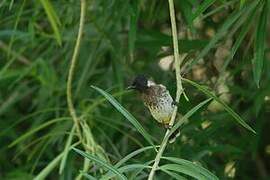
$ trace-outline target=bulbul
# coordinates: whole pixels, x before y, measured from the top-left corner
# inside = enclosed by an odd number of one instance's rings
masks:
[[[164,85],[160,84],[156,84],[156,83],[148,79],[147,79],[145,75],[138,75],[134,80],[131,86],[130,86],[126,89],[132,89],[137,90],[140,94],[141,98],[145,105],[149,110],[154,119],[163,124],[166,129],[171,127],[169,125],[171,117],[173,113],[174,107],[176,104],[171,96],[169,92]],[[180,131],[175,131],[175,133],[170,137],[169,141],[170,143],[174,142],[176,137],[180,135]]]

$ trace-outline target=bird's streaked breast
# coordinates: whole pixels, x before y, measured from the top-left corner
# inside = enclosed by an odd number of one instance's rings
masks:
[[[149,109],[153,117],[159,122],[164,124],[168,124],[170,121],[171,116],[173,111],[173,100],[171,96],[170,95],[169,91],[167,91],[165,86],[161,85],[153,85],[155,86],[150,87],[148,91],[142,95],[142,98],[145,104]]]

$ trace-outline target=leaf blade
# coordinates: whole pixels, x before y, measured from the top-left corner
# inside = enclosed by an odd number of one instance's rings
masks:
[[[254,62],[254,76],[257,87],[259,88],[260,80],[262,73],[265,50],[265,42],[266,34],[267,26],[266,28],[267,22],[268,5],[266,1],[265,0],[264,6],[259,19],[259,23],[257,27],[256,34],[255,43]]]
[[[47,15],[52,28],[54,33],[55,38],[58,44],[61,45],[62,42],[61,37],[60,31],[58,25],[59,23],[60,25],[60,21],[52,5],[49,0],[40,0],[41,3]]]
[[[33,129],[22,135],[18,138],[16,139],[10,144],[7,146],[10,148],[14,146],[28,137],[38,131],[54,123],[65,120],[70,119],[69,117],[61,117],[63,118],[58,118],[48,121]]]
[[[192,20],[196,19],[199,15],[203,13],[206,9],[212,5],[216,0],[205,0],[205,2],[204,0],[200,6],[199,4],[199,6],[193,14],[192,16]]]
[[[193,163],[193,162],[183,159],[172,157],[162,157],[162,159],[165,159],[170,161],[173,162],[184,165],[184,166],[189,167],[193,169],[195,169],[209,179],[216,180],[220,179],[215,175],[205,168],[199,165]]]
[[[65,167],[67,158],[71,145],[75,130],[76,129],[75,126],[73,126],[71,131],[68,137],[63,153],[63,157],[61,161],[59,170],[59,174],[63,174],[62,173]]]
[[[160,166],[159,169],[165,172],[164,170],[167,170],[179,172],[195,178],[201,180],[209,180],[206,177],[196,171],[195,172],[193,168],[191,168],[178,164],[167,164]]]
[[[111,165],[105,162],[94,156],[90,154],[88,154],[76,148],[72,148],[74,151],[84,157],[89,159],[90,160],[95,162],[101,166],[104,167],[109,170],[113,172],[117,175],[123,180],[127,180],[127,178],[117,169]]]
[[[146,140],[156,149],[150,135],[142,126],[135,118],[135,117],[128,112],[121,104],[117,102],[115,98],[103,90],[95,86],[90,86],[97,91],[102,95],[118,110],[129,122],[135,126],[135,127]]]
[[[200,52],[196,58],[191,61],[189,65],[188,70],[201,59],[214,47],[221,38],[225,36],[229,29],[244,13],[249,11],[255,8],[259,1],[255,1],[250,4],[250,5],[245,7],[238,11],[238,10],[236,11],[229,17],[227,19],[222,25],[220,29],[219,29],[214,37],[209,42]]]
[[[212,98],[208,98],[210,99],[207,99],[200,103],[196,106],[194,107],[185,114],[172,128],[169,134],[168,133],[168,137],[170,137],[184,122],[184,121],[190,117],[202,107],[206,104],[211,100],[212,100]]]
[[[182,79],[183,81],[190,84],[191,85],[195,87],[202,92],[208,96],[211,97],[222,105],[223,105],[224,109],[241,125],[245,128],[254,133],[255,134],[256,134],[255,130],[252,129],[243,119],[228,106],[225,102],[220,99],[215,95],[211,92],[209,91],[204,87],[190,80],[183,78]]]

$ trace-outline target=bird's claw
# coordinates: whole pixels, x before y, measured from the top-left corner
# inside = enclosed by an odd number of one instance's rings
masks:
[[[174,101],[170,104],[173,106],[177,106],[178,103],[175,101]]]
[[[164,125],[166,129],[170,130],[172,127],[172,125],[166,124]]]

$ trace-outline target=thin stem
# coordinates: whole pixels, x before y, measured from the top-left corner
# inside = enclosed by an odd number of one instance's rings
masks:
[[[69,69],[67,85],[67,98],[68,108],[71,116],[73,120],[76,127],[76,130],[78,134],[80,139],[82,139],[81,136],[82,138],[80,127],[79,119],[77,115],[73,104],[72,95],[72,84],[74,72],[78,55],[81,42],[81,39],[83,31],[85,15],[85,12],[86,4],[85,0],[81,0],[81,8],[80,17],[79,28],[75,46],[71,61],[71,64]]]
[[[177,88],[176,97],[175,101],[178,103],[180,99],[183,89],[182,85],[181,76],[180,65],[182,61],[185,57],[186,55],[181,56],[181,60],[179,56],[178,43],[177,32],[175,16],[174,5],[173,0],[168,0],[169,6],[170,15],[172,32],[173,40],[174,54],[176,74]],[[169,137],[170,131],[171,130],[167,130],[160,147],[155,159],[155,161],[152,167],[151,171],[149,175],[148,180],[152,180],[154,176],[156,170],[158,166],[163,153],[167,145]],[[177,113],[178,108],[179,107],[175,106],[171,119],[169,124],[172,126],[174,124]]]

